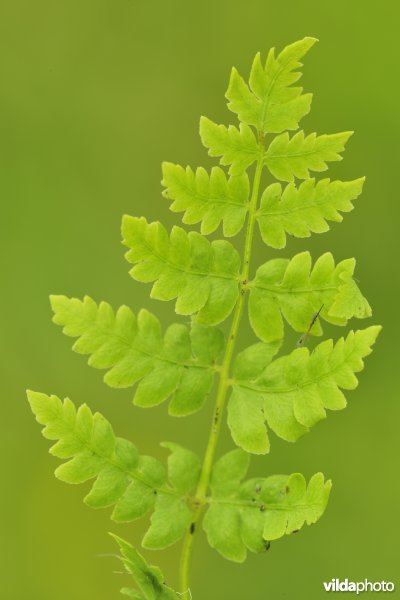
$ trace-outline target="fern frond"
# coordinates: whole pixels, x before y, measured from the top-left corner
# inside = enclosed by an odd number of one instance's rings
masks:
[[[327,221],[341,222],[343,218],[340,212],[350,212],[353,208],[352,202],[361,194],[365,177],[349,182],[322,180],[317,182],[313,179],[306,180],[298,188],[292,183],[286,186],[282,192],[282,185],[276,183],[267,187],[262,196],[260,207],[257,213],[257,217],[263,241],[270,246],[279,249],[286,247],[286,234],[301,238],[309,237],[313,233],[322,233],[330,230]]]
[[[306,523],[309,525],[315,523],[324,513],[329,497],[331,482],[325,481],[322,473],[315,474],[307,485],[303,476],[298,473],[288,476],[282,475],[253,479],[242,482],[247,472],[249,461],[248,455],[240,450],[233,450],[217,461],[212,472],[210,485],[212,494],[210,500],[210,505],[205,516],[203,524],[209,544],[227,559],[242,563],[246,558],[247,550],[257,553],[265,552],[269,547],[269,542],[297,531]]]
[[[262,65],[260,53],[256,55],[251,70],[248,86],[235,68],[233,68],[226,96],[229,101],[228,108],[237,115],[242,122],[252,125],[259,131],[266,133],[279,133],[287,129],[297,129],[301,118],[309,112],[312,98],[312,94],[302,94],[302,87],[291,87],[302,75],[297,71],[302,65],[300,60],[316,42],[315,38],[307,37],[288,46],[276,57],[274,47],[269,52],[265,66]]]
[[[145,309],[136,315],[124,305],[115,312],[108,303],[51,296],[55,324],[61,325],[66,335],[77,338],[72,349],[89,357],[89,365],[106,371],[104,382],[115,388],[135,386],[134,405],[152,407],[170,399],[169,414],[188,415],[202,407],[218,373],[219,380],[203,464],[196,454],[170,441],[161,445],[168,450],[167,468],[156,458],[140,455],[134,443],[115,436],[109,421],[84,405],[77,407],[69,400],[29,391],[28,400],[45,437],[55,442],[49,452],[64,461],[56,470],[57,478],[73,485],[93,480],[84,502],[94,508],[112,507],[112,520],[129,523],[151,512],[150,525],[141,542],[146,549],[164,549],[184,537],[180,570],[180,593],[167,586],[160,570],[152,566],[129,544],[115,535],[126,570],[133,576],[138,588],[124,587],[120,592],[135,600],[170,600],[191,595],[189,571],[194,537],[202,521],[209,544],[228,559],[242,563],[248,552],[266,552],[271,542],[318,520],[326,508],[332,483],[319,472],[308,481],[299,473],[246,480],[251,454],[266,454],[270,448],[269,429],[284,440],[294,442],[327,415],[327,411],[346,408],[344,391],[356,388],[361,371],[381,328],[377,326],[349,333],[345,339],[323,341],[310,352],[304,345],[309,335],[322,336],[322,321],[343,327],[350,319],[370,317],[371,309],[354,279],[355,259],[347,259],[335,264],[332,253],[326,252],[313,263],[309,252],[302,252],[289,259],[271,259],[252,273],[254,254],[254,230],[258,224],[263,241],[274,248],[285,248],[287,235],[303,238],[329,230],[329,222],[340,222],[362,190],[363,178],[348,182],[310,179],[310,172],[325,172],[329,161],[340,161],[351,132],[323,135],[298,131],[300,121],[310,110],[312,95],[293,85],[301,78],[301,60],[317,40],[307,36],[276,55],[272,48],[264,65],[258,53],[252,65],[248,84],[233,68],[226,96],[229,109],[238,115],[239,125],[220,125],[203,116],[200,120],[200,137],[210,157],[217,157],[229,175],[218,165],[209,171],[163,162],[163,196],[170,201],[170,210],[181,214],[184,225],[200,224],[200,233],[173,227],[169,233],[159,221],[150,223],[143,217],[123,216],[122,233],[133,280],[152,284],[151,298],[175,302],[175,313],[191,317],[190,326],[174,323],[163,333],[158,319]],[[249,323],[260,341],[235,356],[248,296]],[[214,461],[226,404],[228,425],[237,449]],[[276,358],[283,343],[285,323],[301,335],[296,350]],[[244,228],[242,256],[228,240],[209,241],[206,237],[222,226],[224,237],[233,237]],[[265,171],[289,185],[272,184],[261,194]],[[216,326],[233,314],[226,341]],[[251,185],[246,171],[251,167],[254,172]],[[295,178],[307,180],[295,185]]]
[[[168,413],[177,416],[187,415],[200,410],[212,386],[216,369],[215,362],[222,352],[225,338],[220,330],[193,323],[190,329],[182,324],[171,325],[162,337],[160,322],[156,317],[146,310],[142,309],[137,316],[126,306],[121,306],[115,314],[109,303],[102,302],[98,305],[88,296],[81,300],[64,296],[51,296],[51,303],[54,313],[53,321],[58,325],[63,326],[63,331],[66,335],[79,338],[72,347],[79,354],[90,354],[89,365],[99,369],[109,369],[103,379],[107,385],[118,388],[129,387],[139,382],[134,398],[134,404],[143,407],[156,406],[172,396]]]
[[[136,600],[177,600],[178,596],[172,589],[165,584],[165,580],[161,571],[158,567],[150,566],[141,554],[127,542],[118,536],[110,533],[111,537],[115,540],[119,547],[121,555],[122,562],[126,570],[132,577],[140,590],[140,593],[130,588],[122,588],[121,593]]]
[[[341,390],[354,390],[358,384],[356,374],[364,368],[363,358],[369,355],[381,329],[378,325],[366,329],[350,332],[346,338],[342,338],[334,345],[332,340],[323,341],[310,353],[307,348],[299,348],[287,355],[270,362],[277,346],[264,350],[262,344],[258,344],[238,356],[235,363],[233,388],[228,407],[228,423],[235,443],[248,452],[265,455],[269,450],[269,442],[266,425],[285,441],[295,441],[319,421],[326,417],[326,410],[340,410],[346,407],[346,400]],[[262,353],[259,361],[254,361],[254,356]],[[264,367],[260,367],[264,358],[266,361]]]
[[[93,486],[84,499],[87,505],[94,508],[114,507],[111,518],[117,522],[129,522],[144,516],[149,510],[154,509],[150,526],[141,543],[144,547],[156,549],[167,547],[180,539],[191,524],[192,513],[187,501],[187,495],[197,483],[200,471],[200,462],[195,454],[175,444],[165,444],[174,456],[169,460],[168,479],[164,465],[154,458],[139,454],[135,445],[124,439],[116,437],[110,424],[100,413],[93,414],[86,404],[78,408],[67,398],[63,402],[56,396],[50,396],[28,390],[28,399],[38,422],[44,426],[43,437],[52,440],[59,440],[49,449],[52,455],[68,461],[57,468],[55,474],[59,480],[72,484],[79,484],[95,478]]]
[[[233,246],[225,240],[219,240],[211,243],[203,236],[196,232],[187,233],[179,227],[173,227],[169,238],[164,227],[158,222],[149,223],[143,218],[125,216],[122,223],[123,243],[130,248],[126,255],[127,261],[135,265],[129,273],[136,281],[147,282],[155,281],[151,293],[152,298],[167,301],[177,298],[175,309],[178,314],[190,315],[198,312],[197,321],[209,325],[218,324],[228,317],[237,301],[241,257]]]
[[[205,235],[213,233],[223,221],[223,232],[225,237],[231,237],[237,234],[243,227],[248,209],[249,191],[249,180],[246,173],[239,176],[231,176],[228,181],[222,168],[214,167],[209,176],[206,170],[200,167],[194,172],[189,166],[185,168],[165,161],[162,166],[163,176],[162,184],[165,188],[163,196],[173,201],[169,208],[174,212],[184,212],[183,223],[191,225],[201,222],[201,233]]]
[[[344,151],[346,143],[351,136],[353,132],[346,132],[328,135],[319,135],[312,133],[306,136],[302,130],[290,138],[288,133],[284,133],[274,138],[267,150],[265,156],[265,163],[272,174],[279,180],[290,182],[296,177],[300,179],[306,179],[310,176],[309,171],[321,172],[327,169],[327,162],[338,161],[342,160],[340,153]]]
[[[229,172],[232,175],[241,175],[257,160],[260,151],[254,134],[250,127],[242,123],[239,125],[239,129],[232,125],[226,126],[216,124],[206,117],[201,117],[200,124],[200,136],[203,144],[208,150],[208,154],[212,157],[220,157],[220,164],[226,166],[230,165]]]
[[[259,268],[253,281],[249,282],[250,293],[249,302],[249,317],[251,326],[258,337],[266,342],[282,338],[284,333],[283,317],[294,330],[302,333],[306,331],[314,315],[320,310],[319,317],[330,323],[344,326],[351,317],[364,318],[371,316],[370,306],[361,293],[353,278],[355,259],[342,260],[336,267],[331,253],[326,253],[319,257],[311,271],[311,257],[309,252],[303,252],[296,255],[291,259],[272,259]],[[321,335],[322,331],[318,318],[314,324],[310,333],[314,335]]]

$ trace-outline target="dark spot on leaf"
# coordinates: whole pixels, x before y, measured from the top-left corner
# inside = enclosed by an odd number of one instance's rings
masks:
[[[190,534],[192,534],[193,535],[195,531],[195,524],[193,521],[190,526]]]
[[[268,551],[269,550],[271,546],[271,542],[267,540],[264,540],[264,547],[265,551]]]
[[[290,490],[289,486],[286,486],[285,490],[287,495],[288,493],[289,495]]]
[[[293,530],[291,533],[294,534],[299,532],[301,530],[298,529]]]
[[[259,510],[260,508],[260,512],[264,512],[266,509],[265,505],[263,503],[261,506],[260,504]]]

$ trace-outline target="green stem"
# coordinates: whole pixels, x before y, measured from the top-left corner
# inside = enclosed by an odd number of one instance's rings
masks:
[[[201,474],[194,500],[193,522],[184,539],[181,558],[180,571],[180,581],[181,599],[186,600],[191,600],[189,570],[194,538],[194,534],[202,514],[206,496],[208,490],[213,463],[220,433],[222,418],[227,392],[230,385],[229,381],[230,369],[245,302],[245,294],[249,277],[250,263],[260,184],[264,161],[264,137],[259,133],[259,141],[260,153],[258,158],[254,177],[251,197],[249,205],[249,212],[245,240],[243,259],[243,268],[240,280],[239,298],[236,304],[222,366],[213,415],[211,428],[203,462]]]

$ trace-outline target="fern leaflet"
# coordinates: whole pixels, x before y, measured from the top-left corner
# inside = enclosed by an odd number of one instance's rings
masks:
[[[147,282],[155,281],[150,297],[160,300],[170,300],[177,298],[175,309],[178,314],[189,315],[198,312],[198,322],[210,325],[215,325],[225,320],[232,310],[238,297],[238,284],[240,268],[240,255],[228,241],[221,240],[210,243],[205,237],[195,232],[187,233],[179,227],[174,227],[169,238],[164,227],[158,222],[148,224],[145,219],[125,216],[122,227],[125,245],[131,248],[126,255],[127,261],[136,265],[129,272],[136,281]]]
[[[224,172],[220,167],[213,167],[209,176],[204,168],[199,167],[195,172],[189,167],[185,169],[179,165],[168,163],[163,163],[163,178],[162,183],[165,188],[163,196],[173,201],[170,208],[173,212],[184,212],[183,222],[190,225],[201,222],[201,233],[206,235],[214,232],[223,220],[223,232],[225,237],[231,237],[237,234],[243,227],[248,209],[249,189],[249,179],[246,173],[239,176],[231,176],[228,181]]]
[[[302,252],[290,260],[284,259],[273,259],[258,268],[255,279],[248,284],[250,289],[249,306],[249,317],[251,326],[258,337],[266,342],[282,338],[284,333],[283,317],[295,331],[302,332],[306,331],[311,319],[319,311],[320,318],[337,325],[345,325],[351,317],[364,318],[371,316],[370,306],[361,293],[353,278],[355,259],[347,259],[335,265],[332,253],[326,253],[319,258],[311,270],[311,257],[309,252]],[[321,335],[322,331],[319,318],[315,323],[311,333],[315,335]]]
[[[203,145],[209,150],[209,155],[213,157],[220,157],[220,164],[224,166],[230,166],[229,171],[230,175],[242,175],[257,159],[259,155],[259,148],[253,132],[246,124],[240,123],[239,129],[232,125],[228,127],[221,125],[217,125],[206,117],[202,117],[200,121],[200,134]]]
[[[147,310],[141,310],[137,316],[127,307],[122,305],[115,314],[109,303],[101,302],[98,306],[90,297],[85,297],[83,301],[74,298],[70,299],[64,296],[51,296],[51,302],[54,313],[53,322],[64,327],[63,331],[66,335],[79,338],[72,348],[82,354],[90,354],[89,365],[99,369],[109,369],[104,378],[106,384],[115,388],[129,387],[140,381],[134,397],[134,405],[145,407],[155,406],[172,396],[169,408],[170,414],[177,416],[190,414],[201,408],[211,388],[217,367],[215,363],[223,350],[224,336],[219,330],[193,323],[190,329],[182,324],[170,325],[163,338],[159,320]]]
[[[321,172],[327,169],[327,162],[338,161],[342,160],[340,153],[343,152],[345,145],[352,133],[353,132],[346,132],[335,134],[318,136],[314,133],[305,136],[304,131],[300,131],[290,138],[288,133],[284,133],[274,138],[267,150],[265,156],[265,161],[268,168],[275,178],[283,181],[292,182],[294,178],[305,179],[309,178],[309,171]]]
[[[85,404],[77,408],[68,398],[62,402],[58,397],[30,391],[27,397],[38,422],[44,426],[43,434],[46,439],[58,440],[49,451],[56,457],[69,460],[58,467],[55,472],[57,478],[67,483],[79,484],[95,478],[94,484],[84,500],[87,505],[93,508],[114,507],[111,519],[117,522],[129,522],[142,517],[150,510],[154,509],[150,526],[141,543],[144,547],[154,549],[164,548],[178,541],[188,528],[191,521],[191,511],[186,499],[187,493],[196,485],[200,472],[200,463],[195,454],[175,444],[165,444],[173,454],[169,461],[169,481],[163,464],[151,457],[139,454],[135,445],[124,439],[116,437],[109,422],[99,413],[93,414]]]
[[[288,355],[271,362],[273,356],[279,347],[276,343],[271,345],[256,344],[238,355],[234,367],[234,378],[232,392],[228,407],[228,422],[234,441],[247,452],[263,454],[268,452],[270,446],[266,425],[284,440],[294,442],[319,421],[326,417],[326,409],[337,410],[345,408],[346,400],[340,389],[352,390],[359,384],[355,374],[361,371],[364,366],[363,359],[371,353],[371,349],[381,329],[378,325],[366,329],[348,333],[347,339],[341,338],[334,346],[332,340],[327,340],[318,345],[311,354],[307,348],[298,348]]]
[[[282,190],[280,183],[275,183],[266,188],[262,196],[260,206],[257,215],[261,235],[264,242],[270,246],[279,249],[286,247],[286,236],[290,235],[300,238],[307,238],[313,233],[322,233],[330,230],[327,221],[341,222],[343,218],[340,212],[350,212],[353,208],[352,202],[361,194],[364,177],[350,182],[332,181],[325,179],[316,182],[314,178],[306,180],[297,188],[293,183],[288,185]]]
[[[212,472],[210,485],[212,493],[212,501],[204,519],[203,525],[210,545],[226,558],[242,563],[246,558],[247,550],[258,553],[265,552],[269,547],[269,542],[299,530],[305,523],[310,524],[315,523],[321,516],[326,508],[331,487],[331,481],[325,481],[322,472],[314,475],[307,486],[304,477],[300,474],[271,476],[267,478],[255,478],[242,482],[247,472],[249,464],[249,455],[238,449],[226,454],[216,462]]]

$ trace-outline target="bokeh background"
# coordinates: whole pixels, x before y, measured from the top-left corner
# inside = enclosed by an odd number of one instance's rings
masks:
[[[135,440],[141,451],[165,458],[158,442],[172,439],[203,453],[211,411],[211,402],[199,414],[183,420],[168,418],[165,405],[147,412],[131,406],[132,391],[105,388],[101,373],[87,367],[85,358],[70,352],[71,343],[51,321],[48,294],[61,293],[107,300],[116,306],[126,302],[135,310],[146,305],[168,324],[174,319],[173,305],[148,300],[149,287],[130,280],[120,241],[120,218],[124,212],[161,220],[169,226],[177,222],[160,193],[160,162],[165,159],[192,165],[212,165],[197,135],[200,114],[227,124],[236,120],[225,107],[224,96],[231,64],[247,75],[253,55],[274,45],[280,47],[309,34],[321,40],[305,60],[304,87],[315,92],[312,113],[301,122],[307,132],[327,133],[355,129],[342,163],[335,163],[329,175],[346,179],[367,175],[366,189],[355,210],[326,235],[289,242],[284,257],[310,247],[314,256],[331,249],[338,260],[353,255],[358,258],[357,276],[375,311],[370,323],[382,323],[385,327],[356,392],[350,393],[348,410],[333,414],[293,446],[274,437],[270,456],[253,459],[252,474],[301,471],[308,477],[319,469],[335,481],[330,506],[319,524],[274,544],[268,554],[250,557],[244,565],[228,563],[207,546],[202,534],[196,542],[193,567],[193,599],[316,600],[326,597],[321,583],[334,577],[395,581],[399,589],[399,537],[400,531],[398,325],[399,267],[398,148],[399,144],[398,5],[394,2],[335,1],[205,0],[159,2],[135,0],[2,0],[0,11],[0,140],[1,244],[2,458],[1,597],[10,600],[107,600],[119,597],[119,588],[130,583],[111,554],[116,550],[106,532],[111,530],[138,544],[147,521],[119,527],[109,521],[109,510],[94,512],[82,504],[85,488],[62,485],[52,475],[57,464],[30,413],[24,394],[27,387],[88,403],[111,419],[117,433]],[[178,545],[163,553],[145,554],[163,568],[171,585],[177,584]],[[272,253],[258,241],[253,263],[265,261]],[[246,323],[242,330],[242,346],[254,340]],[[233,446],[225,426],[220,452]],[[343,331],[326,330],[338,337]]]

